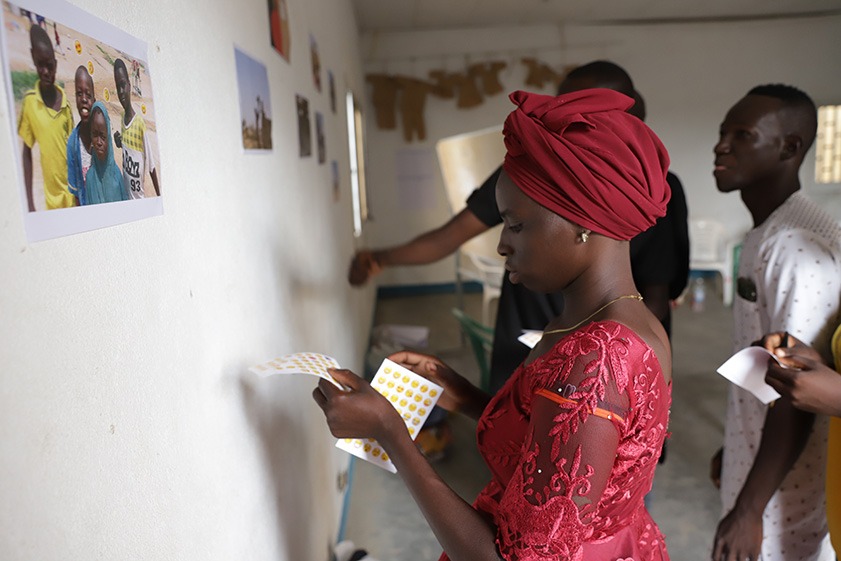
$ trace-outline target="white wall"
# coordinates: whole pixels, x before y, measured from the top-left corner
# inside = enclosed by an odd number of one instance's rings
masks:
[[[803,88],[819,104],[841,102],[841,50],[837,47],[841,30],[841,17],[730,23],[609,26],[546,25],[470,30],[368,34],[363,36],[363,56],[366,72],[384,72],[425,78],[429,69],[461,70],[471,62],[498,59],[506,60],[509,66],[501,75],[505,90],[525,89],[526,68],[519,62],[522,57],[536,57],[559,69],[566,64],[581,64],[597,59],[613,60],[627,69],[647,102],[649,125],[661,136],[672,157],[672,169],[682,180],[687,193],[690,217],[716,217],[726,222],[735,236],[751,227],[750,220],[737,194],[721,195],[716,190],[712,175],[712,150],[720,123],[728,109],[753,86],[763,83],[784,82]],[[406,147],[400,131],[377,130],[369,107],[370,176],[374,245],[381,246],[410,238],[447,220],[450,216],[438,170],[435,208],[394,212],[396,198],[394,161],[396,152]],[[513,107],[503,94],[486,99],[484,105],[468,110],[457,110],[454,101],[428,97],[426,109],[428,140],[411,146],[432,149],[439,138],[500,124]],[[450,259],[435,265],[390,270],[379,279],[382,284],[420,284],[453,281],[453,265]],[[841,197],[837,196],[838,186],[814,186],[814,149],[802,167],[801,178],[806,191],[841,219]],[[539,93],[553,93],[549,86]]]
[[[338,531],[342,496],[335,481],[348,466],[347,454],[337,451],[310,394],[315,382],[310,376],[254,382],[245,370],[250,365],[286,353],[308,350],[328,353],[350,368],[361,368],[372,316],[373,292],[348,289],[344,271],[353,249],[343,92],[349,88],[364,96],[357,29],[349,3],[332,0],[288,0],[292,24],[292,64],[285,63],[269,46],[266,2],[73,0],[75,4],[147,42],[157,115],[164,216],[31,245],[24,238],[15,162],[20,152],[5,101],[0,106],[0,318],[0,558],[7,560],[126,559],[228,560],[233,559],[324,560]],[[270,155],[244,155],[241,146],[233,44],[267,64],[274,122],[274,152]],[[340,161],[342,200],[333,203],[329,164],[298,158],[295,93],[309,97],[311,109],[325,113],[328,157]],[[309,32],[317,38],[323,68],[335,72],[339,114],[331,115],[327,90],[316,93],[310,71]]]

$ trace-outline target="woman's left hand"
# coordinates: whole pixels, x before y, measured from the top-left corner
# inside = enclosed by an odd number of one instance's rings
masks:
[[[383,445],[402,431],[408,438],[408,432],[400,415],[387,399],[371,387],[369,383],[349,370],[343,369],[329,369],[331,376],[347,390],[340,389],[330,382],[324,379],[319,380],[318,386],[313,390],[313,398],[323,411],[330,431],[336,438],[374,438]]]

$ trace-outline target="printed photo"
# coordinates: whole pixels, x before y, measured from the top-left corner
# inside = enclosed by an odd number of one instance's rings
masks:
[[[268,0],[271,45],[287,62],[290,62],[290,27],[286,0]]]
[[[332,113],[336,114],[337,108],[336,95],[335,82],[333,72],[328,70],[327,74],[328,76],[328,86],[330,102],[331,109]]]
[[[331,168],[332,188],[333,198],[334,202],[338,202],[340,197],[340,184],[338,162],[335,160],[331,160]]]
[[[316,132],[317,155],[319,164],[326,163],[326,145],[324,123],[324,115],[320,112],[315,112]]]
[[[300,95],[296,95],[296,103],[299,143],[299,157],[309,157],[312,153],[312,149],[311,128],[309,114],[309,104],[307,99]]]
[[[243,147],[246,151],[272,150],[272,124],[271,107],[268,75],[265,65],[235,47],[234,51],[235,55],[241,123],[241,131]]]
[[[311,57],[313,80],[316,91],[320,92],[322,91],[321,80],[321,66],[317,43],[314,36],[310,33],[310,45]]]
[[[3,1],[2,14],[3,51],[9,101],[20,169],[20,191],[28,240],[36,241],[110,226],[163,213],[160,196],[162,190],[156,116],[145,43],[60,0],[21,0],[14,3]]]

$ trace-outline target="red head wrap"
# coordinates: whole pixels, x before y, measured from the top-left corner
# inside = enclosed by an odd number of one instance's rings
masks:
[[[509,96],[518,107],[506,119],[503,131],[507,150],[503,168],[525,194],[546,208],[576,224],[614,239],[628,240],[652,226],[658,218],[664,216],[670,190],[665,178],[669,164],[668,154],[658,137],[639,119],[625,112],[635,102],[623,94],[609,89],[587,89],[555,97],[518,91]]]

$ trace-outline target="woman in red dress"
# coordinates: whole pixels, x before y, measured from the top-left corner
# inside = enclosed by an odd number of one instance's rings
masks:
[[[640,120],[624,112],[634,101],[617,92],[597,88],[555,97],[516,92],[510,97],[519,107],[508,116],[504,130],[507,154],[497,188],[497,202],[505,223],[498,248],[512,282],[521,282],[535,292],[563,292],[566,304],[562,314],[550,322],[538,344],[500,392],[491,398],[436,358],[406,351],[389,357],[445,387],[438,405],[478,419],[477,442],[493,476],[472,506],[466,503],[439,478],[411,441],[399,416],[389,402],[353,373],[339,369],[332,374],[350,390],[343,392],[322,380],[313,394],[335,437],[373,437],[384,447],[443,547],[442,559],[457,561],[504,560],[668,561],[664,539],[644,506],[667,428],[670,397],[671,357],[669,343],[660,323],[644,306],[631,277],[628,240],[651,226],[664,212],[670,193],[665,179],[669,158],[659,140]]]

